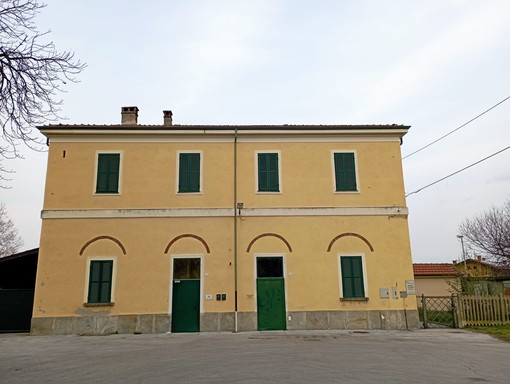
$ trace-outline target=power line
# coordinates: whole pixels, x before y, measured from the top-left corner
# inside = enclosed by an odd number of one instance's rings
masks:
[[[402,159],[405,159],[425,149],[443,139],[462,128],[487,113],[501,104],[507,100],[510,99],[510,96],[507,97],[491,107],[470,120],[457,128],[451,131],[437,139],[428,144],[409,154],[403,157]]]
[[[417,190],[407,194],[404,196],[406,197],[419,192],[448,178],[455,175],[484,161],[504,151],[509,150],[510,146],[507,147],[492,154],[482,159],[463,168],[444,177]]]

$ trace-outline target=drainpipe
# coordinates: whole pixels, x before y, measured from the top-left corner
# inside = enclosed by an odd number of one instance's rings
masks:
[[[235,294],[234,298],[235,302],[234,321],[234,332],[238,333],[238,272],[237,267],[238,249],[237,241],[238,243],[237,235],[238,237],[237,218],[237,145],[238,131],[237,126],[235,127],[234,144],[234,192],[233,190],[234,198],[233,206],[234,212],[234,282]]]

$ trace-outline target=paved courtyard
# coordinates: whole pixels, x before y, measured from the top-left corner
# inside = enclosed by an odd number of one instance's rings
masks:
[[[393,331],[309,331],[185,334],[87,336],[37,336],[0,334],[0,384],[35,383],[258,383],[510,383],[510,343],[502,342],[485,335],[451,329],[437,330]]]

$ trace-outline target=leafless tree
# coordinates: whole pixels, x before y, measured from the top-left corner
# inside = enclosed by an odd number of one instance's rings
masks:
[[[45,5],[36,0],[0,0],[0,126],[2,130],[2,143],[0,143],[0,157],[7,158],[19,157],[18,145],[23,142],[32,148],[37,147],[39,140],[33,133],[34,126],[58,119],[62,100],[59,96],[66,82],[76,82],[75,76],[85,68],[85,64],[74,58],[74,53],[57,51],[53,42],[47,40],[49,31],[39,32],[34,22],[35,17]]]
[[[18,235],[18,232],[8,215],[4,204],[2,203],[0,206],[0,257],[7,256],[16,253],[23,244],[22,238]]]
[[[508,200],[500,207],[493,207],[482,213],[480,216],[464,220],[459,228],[460,234],[464,236],[464,239],[469,247],[477,254],[486,257],[487,259],[505,266],[510,266],[510,200]]]

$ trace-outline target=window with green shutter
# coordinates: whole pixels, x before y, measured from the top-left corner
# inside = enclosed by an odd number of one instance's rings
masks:
[[[113,267],[113,260],[102,260],[100,261],[94,260],[90,262],[89,286],[88,295],[88,303],[110,303],[111,301],[112,275]]]
[[[335,178],[336,186],[336,191],[357,191],[356,178],[355,160],[354,153],[334,153]]]
[[[365,298],[363,277],[362,256],[343,256],[340,258],[341,262],[342,288],[343,298]]]
[[[278,155],[278,153],[258,153],[258,192],[280,192],[279,183]]]
[[[118,193],[119,189],[119,177],[120,155],[119,153],[110,153],[106,154],[101,152],[98,156],[98,167],[97,172],[96,193]]]
[[[185,193],[200,192],[200,153],[179,153],[179,178],[178,193]]]

